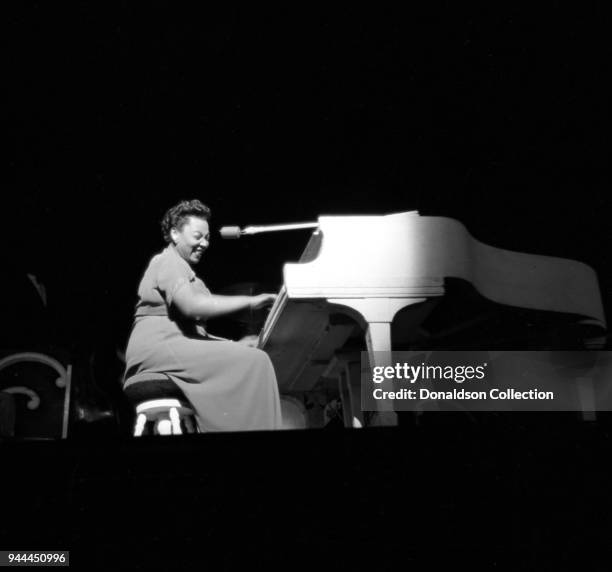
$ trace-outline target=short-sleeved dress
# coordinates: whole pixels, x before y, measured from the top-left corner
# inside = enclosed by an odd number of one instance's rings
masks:
[[[182,319],[172,304],[173,296],[184,283],[192,283],[197,290],[210,296],[210,291],[176,250],[175,245],[171,245],[152,258],[140,283],[134,323],[126,351],[126,378],[137,373],[151,372],[168,374],[179,386],[195,408],[201,431],[222,431],[265,430],[281,428],[282,424],[277,381],[271,361],[265,352],[238,343],[207,338],[204,324]]]

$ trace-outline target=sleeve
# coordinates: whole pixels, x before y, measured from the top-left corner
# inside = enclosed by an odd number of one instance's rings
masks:
[[[174,296],[179,289],[185,284],[192,283],[195,279],[195,274],[186,262],[177,258],[167,257],[160,261],[157,274],[157,288],[166,302],[167,306],[170,307]]]

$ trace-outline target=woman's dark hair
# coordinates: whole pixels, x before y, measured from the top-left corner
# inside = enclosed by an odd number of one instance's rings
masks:
[[[169,209],[165,214],[161,222],[162,233],[166,243],[170,243],[171,239],[170,232],[172,228],[181,229],[188,219],[191,216],[209,220],[211,216],[211,210],[199,200],[195,199],[188,201],[184,200]]]

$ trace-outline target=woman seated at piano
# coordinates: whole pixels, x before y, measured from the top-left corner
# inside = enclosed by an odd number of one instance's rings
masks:
[[[166,248],[152,257],[140,283],[134,321],[126,352],[126,378],[137,373],[168,373],[193,405],[201,432],[277,429],[282,425],[277,382],[272,364],[266,353],[254,347],[252,337],[236,342],[213,336],[206,332],[206,320],[244,309],[257,309],[273,304],[276,294],[262,294],[254,296],[225,296],[212,294],[194,271],[210,244],[209,220],[212,211],[198,200],[180,202],[167,211],[161,223]]]

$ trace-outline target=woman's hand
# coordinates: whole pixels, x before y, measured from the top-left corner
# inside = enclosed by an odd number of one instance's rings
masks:
[[[230,339],[213,335],[207,332],[205,337],[208,339],[220,341],[232,341]]]
[[[240,343],[247,346],[248,347],[257,347],[259,338],[259,336],[255,335],[247,335],[245,336],[239,340],[237,340],[237,343]]]
[[[250,305],[250,309],[255,310],[269,306],[273,304],[277,297],[277,294],[273,293],[266,293],[253,296],[251,296]]]

